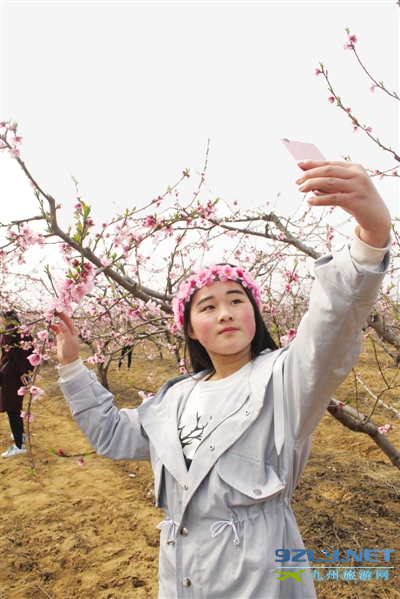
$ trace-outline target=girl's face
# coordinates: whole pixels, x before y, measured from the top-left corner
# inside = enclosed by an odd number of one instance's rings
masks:
[[[231,356],[248,353],[250,359],[251,353],[251,343],[254,337],[256,329],[255,319],[253,306],[241,285],[232,281],[223,282],[217,281],[198,290],[194,295],[192,300],[188,333],[190,338],[198,340],[207,351],[212,361],[219,356]]]

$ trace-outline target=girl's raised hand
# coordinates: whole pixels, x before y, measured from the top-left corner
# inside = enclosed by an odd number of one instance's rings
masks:
[[[391,219],[390,214],[386,206],[365,169],[361,165],[348,162],[307,160],[303,162],[298,162],[298,166],[303,170],[303,175],[295,182],[300,185],[299,190],[304,193],[311,192],[316,194],[306,200],[309,204],[317,206],[338,206],[353,216],[360,226],[359,236],[362,241],[371,246],[377,248],[385,247],[389,237],[391,228]]]
[[[56,335],[57,343],[57,354],[59,362],[63,366],[73,362],[79,358],[79,332],[72,320],[66,313],[62,312],[58,314],[59,322],[54,324],[51,324],[50,327]]]

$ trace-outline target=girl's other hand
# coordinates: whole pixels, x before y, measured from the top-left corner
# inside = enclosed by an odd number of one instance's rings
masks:
[[[59,322],[54,324],[51,324],[50,327],[56,335],[57,343],[57,354],[60,364],[64,366],[75,361],[79,358],[79,332],[72,320],[66,313],[62,312],[58,314]]]
[[[321,206],[338,206],[354,217],[360,226],[359,238],[368,245],[377,248],[385,247],[389,238],[391,227],[391,219],[389,211],[365,169],[360,165],[349,162],[321,161],[308,160],[303,162],[299,162],[298,166],[304,171],[302,176],[295,182],[300,185],[299,190],[304,193],[311,192],[316,194],[306,200],[310,205]]]

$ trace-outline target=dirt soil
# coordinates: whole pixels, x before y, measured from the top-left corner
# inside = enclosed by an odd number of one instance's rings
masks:
[[[163,512],[155,507],[152,472],[148,463],[114,462],[96,455],[75,424],[58,386],[54,364],[48,363],[43,372],[43,378],[38,384],[46,390],[44,400],[33,405],[35,421],[31,424],[31,437],[36,476],[31,475],[29,455],[1,460],[1,599],[151,599],[157,597],[157,569],[159,533],[155,526],[164,518]],[[293,499],[293,507],[306,547],[320,558],[322,549],[339,549],[341,558],[348,549],[396,549],[390,563],[385,563],[381,554],[378,566],[392,566],[389,580],[374,580],[367,581],[326,580],[326,570],[318,570],[325,580],[316,581],[317,597],[333,599],[400,598],[400,473],[369,437],[349,431],[326,413],[315,433],[311,456]],[[178,371],[175,363],[169,358],[148,361],[134,353],[132,368],[128,373],[125,364],[118,373],[113,365],[108,381],[119,407],[134,407],[141,402],[135,387],[155,389]],[[393,412],[379,406],[374,415],[376,423],[397,425],[397,430],[390,433],[391,442],[400,449],[400,421]],[[380,379],[376,376],[377,366],[368,364],[363,353],[356,368],[371,389],[379,390]],[[0,416],[1,453],[10,446],[10,433],[6,414]],[[342,401],[354,396],[354,387],[350,378],[335,395]],[[399,392],[385,393],[385,402],[400,410]],[[361,388],[359,398],[360,410],[366,413],[372,402],[366,403],[367,393]],[[58,456],[50,451],[60,449],[69,457]],[[82,468],[76,462],[86,452]]]

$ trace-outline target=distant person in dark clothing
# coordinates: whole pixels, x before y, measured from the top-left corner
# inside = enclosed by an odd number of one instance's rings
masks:
[[[1,378],[0,401],[0,412],[7,412],[12,436],[15,444],[2,454],[3,459],[27,453],[25,445],[26,437],[24,433],[23,422],[21,416],[23,397],[17,393],[20,388],[25,385],[29,377],[29,373],[32,367],[27,358],[31,354],[31,350],[26,350],[21,347],[21,336],[18,330],[19,318],[14,310],[1,312],[1,327],[2,331],[0,345],[1,343],[0,374]],[[24,341],[30,341],[31,337],[24,336]]]
[[[118,364],[117,370],[120,370],[122,363],[124,359],[125,355],[127,355],[127,360],[128,366],[127,370],[129,371],[130,369],[132,358],[133,345],[127,344],[125,345],[124,345],[121,351],[121,356],[119,361]]]

